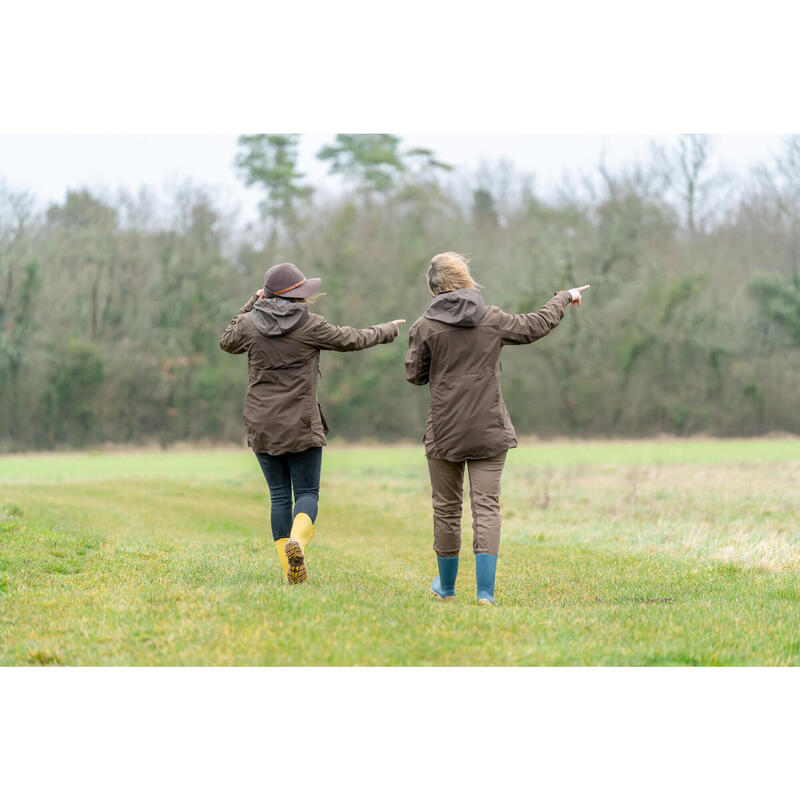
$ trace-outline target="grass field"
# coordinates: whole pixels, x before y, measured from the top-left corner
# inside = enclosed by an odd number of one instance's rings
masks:
[[[321,509],[308,559],[310,580],[297,588],[282,583],[267,523],[267,494],[258,465],[250,452],[185,452],[0,457],[0,665],[130,665],[790,665],[800,663],[800,440],[532,444],[511,452],[504,478],[503,529],[495,608],[476,606],[469,515],[465,508],[463,557],[455,604],[431,601],[427,590],[435,573],[426,465],[421,447],[325,449]]]

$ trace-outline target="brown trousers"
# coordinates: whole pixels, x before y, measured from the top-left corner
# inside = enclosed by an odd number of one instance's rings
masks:
[[[461,524],[464,468],[466,464],[469,475],[471,508],[473,519],[473,553],[486,553],[498,556],[501,530],[501,517],[499,501],[502,471],[508,452],[504,451],[491,458],[456,462],[428,457],[428,463],[431,482],[434,518],[434,549],[438,556],[451,557],[459,555],[461,544]]]

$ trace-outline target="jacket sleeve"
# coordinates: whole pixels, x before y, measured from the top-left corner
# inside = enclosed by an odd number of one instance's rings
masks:
[[[409,331],[409,346],[405,360],[405,370],[406,380],[415,385],[423,385],[429,383],[431,355],[427,340],[422,339],[419,334],[419,328],[416,323]]]
[[[570,291],[559,291],[538,311],[533,313],[512,315],[500,310],[498,323],[502,336],[502,345],[528,344],[545,336],[559,324],[571,299]]]
[[[258,299],[258,295],[254,294],[247,303],[243,306],[224,331],[220,339],[220,347],[225,351],[232,354],[240,354],[246,352],[246,336],[243,324],[243,315],[249,312]]]
[[[359,329],[346,326],[335,326],[320,316],[317,316],[316,323],[309,332],[312,343],[321,350],[353,351],[366,349],[380,344],[393,342],[399,333],[398,327],[393,323],[385,323],[376,325],[363,329]]]

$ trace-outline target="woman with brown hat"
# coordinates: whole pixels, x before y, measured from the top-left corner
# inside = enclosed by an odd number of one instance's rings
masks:
[[[282,262],[266,271],[264,288],[255,293],[226,328],[220,340],[221,349],[233,354],[248,353],[249,382],[243,413],[248,444],[254,450],[269,487],[271,507],[271,529],[281,567],[289,582],[295,584],[307,580],[305,550],[313,535],[318,506],[322,448],[326,443],[327,426],[317,399],[317,383],[320,350],[353,351],[391,342],[398,336],[401,319],[363,329],[334,326],[318,314],[310,313],[307,301],[320,288],[320,278],[306,278],[296,265]]]
[[[414,323],[409,333],[409,348],[405,363],[407,380],[416,385],[430,384],[431,401],[424,440],[432,488],[434,519],[434,543],[439,573],[432,585],[433,596],[445,600],[454,599],[460,549],[463,480],[465,465],[469,474],[478,603],[494,605],[495,573],[500,540],[501,517],[499,503],[501,477],[508,449],[517,447],[516,435],[501,394],[499,358],[502,346],[530,343],[548,334],[560,321],[568,305],[580,306],[583,287],[557,292],[538,312],[513,315],[486,305],[470,273],[467,258],[450,251],[433,257],[427,273],[428,287],[434,298],[424,315]]]

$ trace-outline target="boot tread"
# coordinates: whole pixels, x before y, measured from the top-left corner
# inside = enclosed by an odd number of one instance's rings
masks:
[[[289,565],[287,573],[287,579],[290,584],[298,584],[304,582],[307,578],[308,574],[304,559],[304,553],[301,545],[299,541],[295,539],[289,539],[286,544],[285,551]]]

